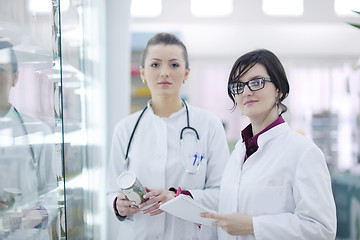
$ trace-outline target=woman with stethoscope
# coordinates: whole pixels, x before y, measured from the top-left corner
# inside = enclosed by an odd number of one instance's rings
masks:
[[[20,113],[9,101],[10,89],[16,85],[18,81],[18,68],[16,56],[11,44],[7,41],[0,40],[0,151],[0,216],[12,216],[14,210],[11,205],[13,202],[9,200],[9,194],[15,194],[17,203],[18,213],[21,209],[21,217],[23,225],[16,225],[17,221],[9,221],[14,224],[9,226],[14,234],[19,233],[23,237],[29,237],[33,239],[50,239],[49,233],[47,228],[48,224],[56,217],[57,211],[54,207],[57,202],[55,192],[51,191],[56,188],[56,168],[54,164],[55,151],[53,145],[39,141],[45,139],[46,135],[52,134],[50,128],[44,123],[32,117]],[[36,144],[31,144],[30,135],[36,133],[38,137]],[[2,233],[4,229],[0,228],[0,238],[5,237]],[[40,138],[41,133],[44,138]]]
[[[150,39],[144,51],[140,71],[142,80],[148,85],[152,97],[145,109],[129,116],[118,123],[115,129],[112,146],[108,176],[108,190],[109,198],[119,220],[119,239],[216,239],[216,232],[212,229],[187,222],[172,216],[159,209],[160,204],[174,198],[176,189],[212,209],[217,209],[220,180],[226,160],[229,155],[224,129],[219,119],[210,113],[187,104],[180,96],[180,88],[187,79],[189,74],[188,58],[186,49],[182,42],[174,35],[166,33],[158,33]],[[144,197],[150,199],[137,208],[129,207],[131,203],[115,184],[115,180],[122,172],[128,170],[135,172],[141,183],[146,187],[148,192]]]

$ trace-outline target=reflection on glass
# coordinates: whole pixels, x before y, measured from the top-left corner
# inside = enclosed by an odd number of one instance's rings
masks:
[[[6,54],[1,55],[0,74],[0,234],[0,240],[21,239],[102,239],[99,229],[104,228],[105,222],[97,216],[104,216],[99,209],[100,201],[99,188],[103,187],[99,173],[103,163],[100,154],[103,150],[96,144],[90,145],[87,121],[98,123],[102,121],[102,116],[96,115],[97,121],[88,116],[86,94],[90,93],[99,71],[99,59],[96,54],[99,45],[95,39],[101,34],[95,34],[99,20],[93,14],[99,10],[93,7],[93,1],[82,0],[76,1],[60,0],[0,0],[0,38],[2,43],[7,41]],[[103,108],[102,98],[97,98],[96,103]],[[101,137],[97,136],[91,142],[101,142]],[[93,113],[98,109],[91,105]],[[17,72],[13,64],[18,63]],[[102,77],[97,86],[104,81]]]
[[[57,181],[56,176],[57,172],[54,155],[54,145],[50,143],[46,143],[46,137],[50,135],[51,131],[48,125],[41,121],[35,118],[22,113],[9,102],[10,92],[11,88],[15,87],[19,82],[19,74],[17,58],[11,43],[5,40],[0,40],[0,136],[1,140],[0,153],[0,233],[1,239],[12,238],[16,239],[16,235],[36,239],[50,239],[48,228],[49,223],[54,219],[57,214],[57,197],[56,193]]]

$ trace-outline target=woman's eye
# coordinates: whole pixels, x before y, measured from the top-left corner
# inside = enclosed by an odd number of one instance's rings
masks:
[[[174,68],[178,68],[179,66],[179,64],[175,63],[171,64],[170,66]]]
[[[154,67],[158,67],[160,65],[157,63],[153,63],[149,66]]]

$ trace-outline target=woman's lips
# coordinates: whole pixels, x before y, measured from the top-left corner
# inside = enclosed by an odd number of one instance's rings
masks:
[[[171,83],[166,81],[161,82],[158,84],[162,85],[166,85],[164,86],[171,85]]]
[[[248,105],[246,106],[251,105],[257,102],[256,100],[248,100],[250,101],[246,101],[244,105]]]

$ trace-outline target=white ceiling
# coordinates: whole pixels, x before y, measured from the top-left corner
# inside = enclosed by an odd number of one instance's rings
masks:
[[[155,32],[164,31],[179,32],[188,49],[192,56],[197,58],[220,57],[232,57],[249,50],[256,48],[267,48],[281,55],[289,57],[340,58],[357,58],[360,54],[360,30],[350,26],[345,22],[360,23],[360,15],[355,15],[348,17],[339,17],[335,14],[333,1],[325,0],[304,0],[304,15],[300,17],[278,17],[268,16],[262,13],[262,0],[234,0],[234,10],[232,16],[221,18],[198,18],[191,15],[190,8],[190,0],[163,0],[163,9],[160,17],[152,18],[132,18],[130,27],[133,32]]]

